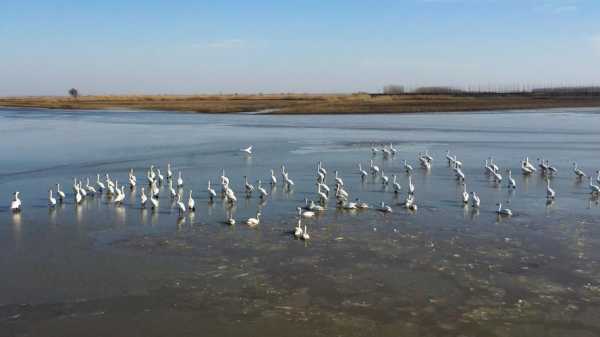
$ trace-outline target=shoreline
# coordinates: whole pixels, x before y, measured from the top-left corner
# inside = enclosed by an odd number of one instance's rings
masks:
[[[281,95],[238,95],[216,96],[160,96],[156,95],[136,96],[85,96],[75,99],[68,97],[12,97],[0,98],[0,108],[34,108],[76,110],[92,110],[157,111],[191,113],[218,114],[236,113],[254,115],[334,115],[353,114],[357,115],[378,114],[476,112],[494,111],[531,110],[565,108],[600,108],[600,96],[561,96],[520,94],[522,95],[419,95],[415,94],[397,95],[371,95],[367,94],[323,95],[279,94]]]

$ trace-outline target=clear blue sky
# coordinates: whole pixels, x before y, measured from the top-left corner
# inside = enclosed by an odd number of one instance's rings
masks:
[[[600,82],[600,0],[381,0],[373,1],[310,0],[128,1],[73,1],[7,0],[0,7],[0,95],[23,95],[64,94],[69,87],[78,87],[83,94],[138,93],[297,92],[331,92],[376,91],[386,84],[426,85],[529,84],[596,84]]]

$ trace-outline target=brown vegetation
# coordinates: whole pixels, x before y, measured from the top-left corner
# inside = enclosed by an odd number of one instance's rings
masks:
[[[115,108],[184,111],[206,113],[226,113],[266,111],[269,113],[284,114],[310,114],[329,113],[333,114],[354,113],[394,113],[493,110],[571,107],[600,107],[600,96],[583,97],[579,96],[524,95],[435,95],[415,94],[393,95],[372,95],[368,94],[336,95],[272,94],[274,95],[219,95],[173,96],[150,95],[144,96],[80,96],[76,101],[69,97],[10,97],[0,98],[0,106],[72,109],[106,109]]]

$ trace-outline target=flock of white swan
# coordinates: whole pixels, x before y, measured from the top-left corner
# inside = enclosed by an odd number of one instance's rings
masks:
[[[158,210],[162,184],[166,183],[169,196],[175,203],[180,216],[195,211],[196,205],[192,190],[188,191],[187,202],[182,201],[184,182],[181,170],[175,175],[168,163],[164,174],[152,164],[146,172],[147,188],[140,187],[140,203],[142,208],[149,208],[154,211]],[[105,194],[109,201],[117,205],[123,205],[126,197],[125,187],[134,190],[139,184],[133,169],[129,169],[127,184],[120,184],[107,173],[103,178],[97,173],[95,183],[90,183],[90,179],[86,178],[85,182],[74,178],[72,187],[75,205],[79,205],[88,197]],[[305,199],[305,203],[297,208],[298,221],[293,231],[294,236],[299,239],[309,240],[310,236],[306,225],[302,226],[302,219],[311,218],[327,210],[332,188],[327,181],[328,171],[319,160],[316,170],[316,191],[315,200]],[[531,175],[539,171],[546,181],[546,198],[553,200],[556,196],[556,192],[551,186],[551,177],[559,172],[548,160],[538,159],[535,166],[526,156],[521,162],[520,168],[523,175]],[[333,188],[337,208],[349,210],[362,210],[372,208],[369,204],[358,199],[350,200],[350,196],[338,171],[334,171]],[[462,169],[462,162],[448,151],[446,157],[448,164],[463,187],[461,202],[474,208],[479,208],[481,203],[479,196],[475,191],[468,192],[465,175]],[[363,181],[370,176],[375,177],[385,186],[390,186],[395,194],[400,194],[402,189],[394,173],[391,178],[371,159],[368,167],[364,168],[359,162],[357,172]],[[236,192],[231,188],[230,179],[223,168],[220,178],[221,191],[218,195],[209,179],[206,192],[210,201],[220,197],[226,204],[231,206],[237,202]],[[413,166],[403,159],[403,168],[408,176],[407,194],[402,206],[415,212],[418,208],[415,198],[415,185],[412,179]],[[269,197],[269,193],[263,186],[262,181],[258,180],[256,185],[251,184],[245,175],[243,193],[248,197],[257,192],[261,201]],[[505,181],[500,169],[492,157],[485,160],[484,172],[499,185]],[[59,183],[48,191],[48,206],[52,208],[66,199],[66,194]],[[380,147],[371,147],[372,156],[376,156],[380,153],[386,158],[397,155],[398,150],[392,144]],[[431,170],[434,158],[426,151],[417,155],[418,163],[423,170]],[[597,177],[589,176],[589,186],[591,194],[597,197],[600,193],[600,171],[596,171]],[[282,185],[289,190],[295,185],[283,164],[280,171]],[[10,206],[11,212],[21,212],[22,204],[19,191],[15,191]],[[506,169],[506,186],[510,189],[516,189],[517,185],[510,169]],[[259,226],[261,219],[260,209],[254,217],[245,220],[245,224],[251,227]],[[513,212],[498,202],[496,212],[500,216],[512,216]],[[577,163],[573,163],[573,170],[576,178],[581,180],[587,178],[587,174],[578,167]],[[393,213],[392,207],[382,202],[374,208],[383,213]],[[275,187],[279,180],[272,168],[268,184]],[[225,223],[235,225],[236,221],[229,211]],[[248,156],[253,154],[253,146],[239,150]]]

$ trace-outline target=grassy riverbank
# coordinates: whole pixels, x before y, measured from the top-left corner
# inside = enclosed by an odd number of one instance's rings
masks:
[[[335,94],[328,95],[274,94],[272,95],[211,95],[185,96],[163,95],[123,96],[82,96],[76,99],[68,97],[0,97],[0,106],[69,109],[106,109],[115,108],[184,111],[203,113],[230,113],[262,111],[273,114],[317,114],[324,113],[337,114],[354,113],[358,114],[375,113],[399,113],[422,112],[491,110],[556,108],[565,107],[600,107],[600,96],[561,96],[524,94],[502,95],[421,95],[413,94],[401,95]]]

